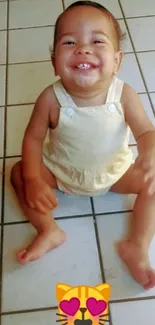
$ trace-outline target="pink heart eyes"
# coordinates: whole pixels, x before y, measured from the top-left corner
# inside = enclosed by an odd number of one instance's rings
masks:
[[[88,298],[86,302],[86,305],[88,309],[92,316],[96,316],[101,314],[102,313],[103,313],[107,306],[107,304],[104,300],[100,300],[98,301],[94,298]]]
[[[78,298],[71,298],[69,301],[65,300],[61,301],[60,306],[61,310],[66,314],[72,316],[74,316],[78,310],[80,306],[80,302]]]
[[[107,307],[107,303],[103,300],[99,300],[98,302],[95,298],[88,298],[86,302],[86,305],[88,309],[92,316],[96,316],[99,315],[104,312],[104,311]],[[77,298],[71,298],[69,301],[65,300],[61,301],[60,306],[61,310],[66,314],[72,316],[74,316],[78,310],[80,306],[80,300]]]

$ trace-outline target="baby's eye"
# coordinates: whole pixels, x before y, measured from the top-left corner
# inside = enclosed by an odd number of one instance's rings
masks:
[[[72,41],[67,41],[63,43],[66,45],[74,45],[76,43]]]
[[[106,43],[102,40],[103,41],[99,40],[95,40],[94,43],[97,44],[101,44]]]

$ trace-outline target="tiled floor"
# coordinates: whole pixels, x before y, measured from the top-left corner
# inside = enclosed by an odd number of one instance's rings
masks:
[[[112,291],[110,305],[111,325],[155,325],[155,288],[146,292],[132,279],[116,254],[114,248],[114,242],[123,236],[127,228],[127,224],[135,199],[135,195],[120,195],[108,193],[106,196],[93,199],[87,198],[62,196],[59,192],[60,206],[54,213],[59,223],[67,233],[67,240],[65,244],[36,262],[26,266],[20,266],[15,259],[15,252],[17,248],[28,242],[35,232],[31,225],[26,222],[11,187],[9,178],[11,166],[20,159],[22,137],[36,98],[44,87],[54,81],[53,72],[49,57],[49,47],[52,43],[54,26],[57,15],[73,1],[67,0],[14,0],[6,1],[0,0],[0,141],[0,196],[1,218],[1,259],[2,265],[0,273],[2,277],[1,286],[1,325],[56,325],[56,306],[55,287],[58,282],[63,282],[72,285],[81,284],[94,285],[106,281],[110,283]],[[150,119],[155,123],[154,115],[155,103],[155,41],[153,32],[155,25],[155,0],[100,0],[98,1],[112,11],[119,21],[123,30],[128,31],[128,38],[122,45],[125,52],[125,57],[119,76],[134,87],[139,94]],[[150,260],[155,268],[155,238],[150,246]],[[135,140],[131,134],[130,143],[136,157],[136,151]],[[140,313],[136,311],[141,308]]]

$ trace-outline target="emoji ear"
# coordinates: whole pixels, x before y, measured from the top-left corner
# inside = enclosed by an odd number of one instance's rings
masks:
[[[71,289],[72,287],[68,285],[62,283],[58,283],[60,284],[57,284],[56,289],[56,296],[59,303],[62,299],[65,293]]]
[[[103,284],[96,286],[95,285],[95,289],[97,289],[104,297],[106,301],[107,302],[108,302],[110,298],[110,293],[111,289],[110,291],[110,285],[107,283],[103,283]]]

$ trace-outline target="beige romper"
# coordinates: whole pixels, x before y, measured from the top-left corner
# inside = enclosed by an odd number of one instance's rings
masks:
[[[132,153],[128,145],[130,130],[124,119],[124,113],[120,101],[124,82],[115,76],[109,88],[105,104],[99,106],[87,107],[77,107],[71,97],[64,88],[60,80],[56,81],[53,85],[54,91],[60,105],[60,113],[57,128],[49,130],[49,142],[44,145],[43,154],[43,162],[47,167],[56,177],[58,187],[60,190],[69,194],[74,194],[92,196],[108,192],[112,185],[117,182],[130,166],[133,160]]]

